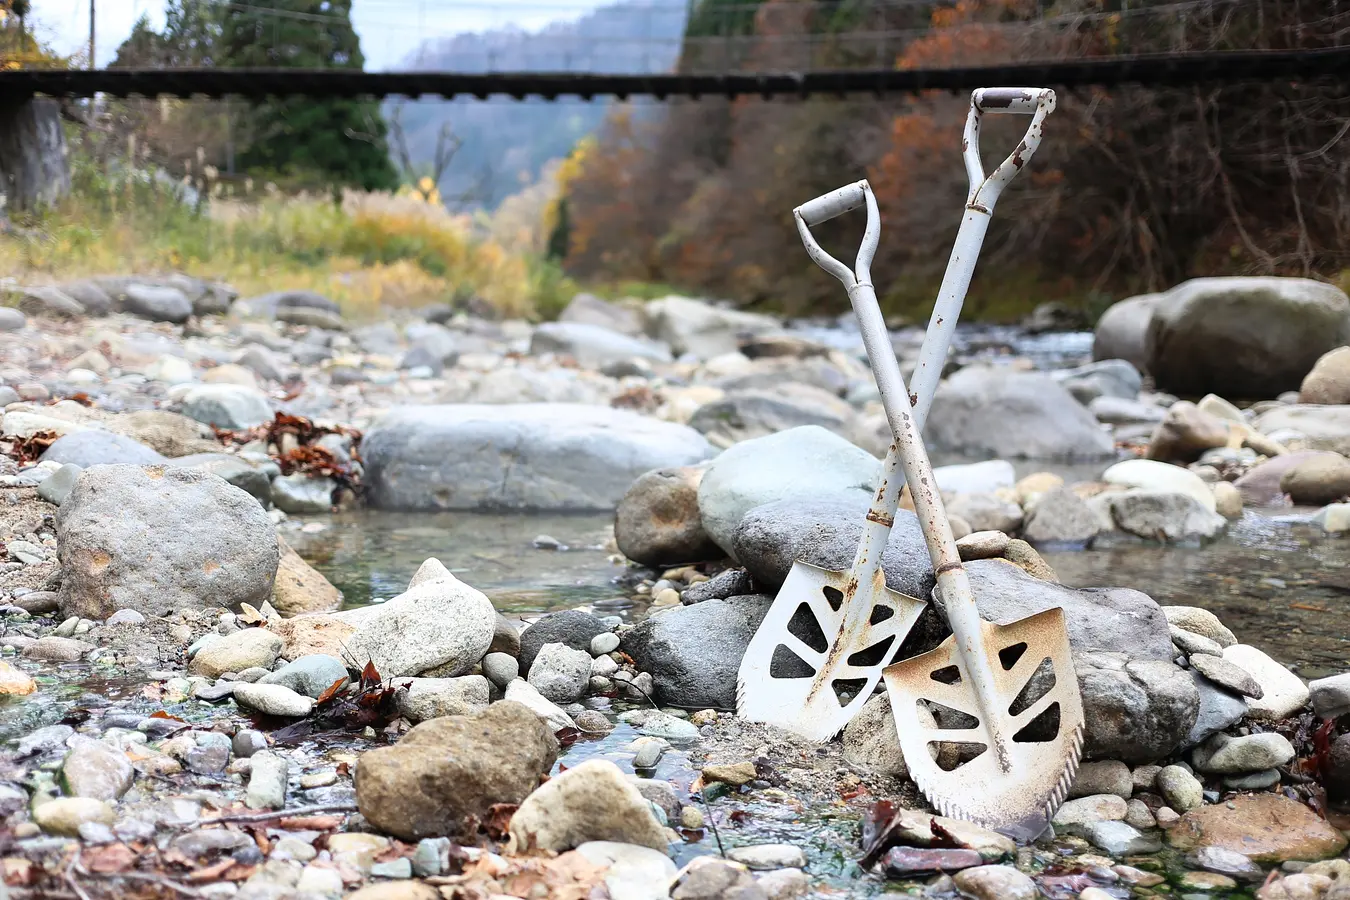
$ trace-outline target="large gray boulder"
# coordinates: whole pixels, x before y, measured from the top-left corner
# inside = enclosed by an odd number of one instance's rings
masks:
[[[772,598],[762,595],[747,595],[676,608],[642,622],[622,635],[620,649],[633,658],[639,670],[652,674],[657,702],[694,709],[713,708],[735,709],[737,674],[746,649],[772,603]]]
[[[733,554],[734,537],[744,515],[752,509],[776,501],[796,498],[859,499],[869,504],[881,476],[881,464],[875,457],[820,426],[801,426],[743,442],[724,451],[709,463],[698,488],[698,506],[704,530],[724,550]]]
[[[600,325],[569,322],[543,323],[535,329],[531,337],[530,350],[532,355],[552,354],[572,357],[581,365],[588,368],[599,368],[611,363],[639,358],[659,362],[670,362],[671,356],[667,348],[652,341],[626,335]]]
[[[698,300],[676,296],[648,302],[643,308],[644,327],[647,335],[668,345],[677,356],[688,353],[702,359],[736,351],[742,338],[781,331],[781,327],[777,320],[767,316],[717,307]]]
[[[42,461],[76,465],[86,468],[97,465],[129,464],[134,465],[153,465],[166,462],[166,458],[150,447],[132,438],[96,429],[89,429],[68,434],[56,440],[41,456]]]
[[[1093,360],[1121,359],[1129,362],[1141,371],[1146,371],[1146,341],[1149,323],[1155,309],[1164,295],[1160,294],[1147,294],[1124,299],[1114,304],[1105,311],[1096,325],[1093,348]]]
[[[179,289],[173,287],[134,283],[126,286],[121,296],[121,309],[128,313],[157,322],[182,323],[193,315],[193,305],[190,299]]]
[[[114,465],[85,468],[56,517],[62,578],[59,600],[63,615],[102,620],[120,609],[131,608],[147,616],[165,616],[184,610],[261,604],[271,597],[279,558],[275,529],[267,514],[254,498],[215,475],[179,468],[152,466]]]
[[[975,456],[1040,459],[1104,459],[1115,455],[1111,436],[1101,428],[1095,417],[1052,377],[1038,373],[1010,371],[1004,368],[973,366],[960,370],[939,387],[927,422],[925,436],[930,450],[942,450]]]
[[[1167,756],[1186,741],[1196,723],[1200,705],[1200,696],[1191,675],[1170,662],[1133,659],[1125,653],[1075,653],[1075,663],[1086,723],[1083,758],[1120,760],[1130,764],[1149,763]]]
[[[1201,395],[1212,391],[1226,397],[1271,398],[1285,391],[1296,391],[1319,357],[1333,348],[1350,342],[1350,299],[1337,287],[1310,279],[1266,277],[1194,278],[1169,290],[1151,316],[1146,342],[1147,368],[1159,389],[1182,395]]]
[[[836,395],[813,385],[787,380],[773,387],[734,391],[700,407],[689,420],[689,426],[702,433],[716,446],[726,448],[745,441],[804,426],[818,426],[849,439],[861,435],[857,413],[850,404]]]
[[[623,410],[580,404],[524,404],[496,405],[461,404],[395,408],[385,413],[368,432],[361,445],[373,502],[377,507],[396,509],[479,509],[611,511],[638,475],[655,468],[696,464],[712,456],[713,448],[693,429]]]

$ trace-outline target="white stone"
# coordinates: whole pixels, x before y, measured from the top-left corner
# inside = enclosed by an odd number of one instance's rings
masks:
[[[575,723],[565,711],[544,697],[524,679],[517,678],[508,684],[505,690],[505,699],[522,703],[542,719],[553,732],[569,727],[576,727]]]
[[[610,897],[628,900],[666,900],[677,873],[676,865],[665,853],[643,846],[609,841],[590,841],[577,846],[576,851],[592,863],[610,867],[603,878]]]
[[[942,466],[935,468],[933,474],[940,491],[944,493],[993,493],[1002,488],[1012,488],[1016,483],[1016,476],[1013,464],[1000,458],[971,464]]]
[[[1339,675],[1310,681],[1308,685],[1314,710],[1321,719],[1335,719],[1350,713],[1350,672]]]
[[[1249,714],[1252,718],[1267,721],[1284,719],[1300,709],[1310,698],[1309,690],[1299,677],[1258,649],[1249,645],[1238,644],[1225,648],[1223,658],[1237,665],[1250,674],[1263,690],[1264,694],[1260,699],[1248,699]]]
[[[1216,502],[1213,492],[1199,476],[1187,469],[1154,460],[1134,459],[1120,462],[1108,468],[1101,477],[1104,482],[1142,490],[1167,493],[1181,493],[1192,497],[1206,510],[1211,513],[1216,512]]]

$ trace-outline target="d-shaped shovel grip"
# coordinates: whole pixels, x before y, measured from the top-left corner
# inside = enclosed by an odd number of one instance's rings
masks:
[[[969,180],[967,207],[990,213],[1002,191],[1028,161],[1040,145],[1045,117],[1055,110],[1056,92],[1047,88],[984,88],[973,91],[963,139],[963,156]],[[980,122],[984,114],[1029,114],[1033,117],[1021,142],[993,173],[986,177],[980,153]]]

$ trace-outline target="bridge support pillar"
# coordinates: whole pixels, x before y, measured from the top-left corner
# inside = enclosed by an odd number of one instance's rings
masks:
[[[70,191],[70,177],[66,145],[58,101],[49,99],[34,98],[16,102],[0,99],[0,193],[5,199],[2,209],[26,209],[53,202]]]

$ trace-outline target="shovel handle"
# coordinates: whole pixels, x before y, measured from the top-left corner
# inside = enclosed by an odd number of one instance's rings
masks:
[[[803,204],[794,210],[794,215],[799,216],[807,226],[814,226],[830,220],[859,207],[865,203],[868,184],[865,179],[832,191]]]

